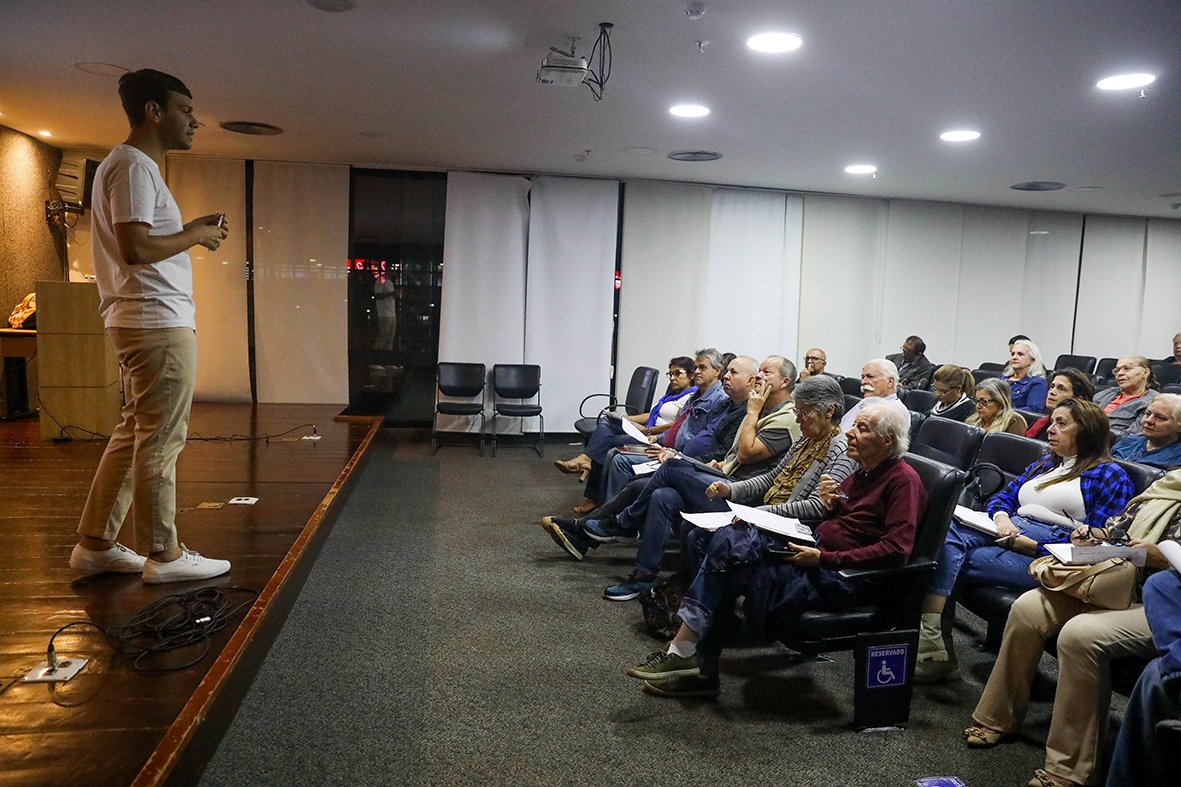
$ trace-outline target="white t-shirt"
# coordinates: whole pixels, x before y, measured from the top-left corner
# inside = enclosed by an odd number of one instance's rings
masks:
[[[1040,490],[1037,487],[1049,480],[1066,475],[1076,463],[1076,457],[1065,460],[1058,467],[1042,475],[1034,477],[1021,486],[1018,492],[1018,500],[1020,505],[1016,514],[1029,518],[1070,527],[1084,522],[1086,518],[1086,511],[1079,478],[1057,483]]]
[[[106,327],[153,328],[196,327],[190,256],[186,251],[152,264],[128,265],[119,254],[114,225],[120,223],[144,223],[149,225],[149,235],[172,235],[184,230],[181,213],[161,175],[157,163],[135,147],[123,144],[115,147],[96,170],[92,203],[92,242],[101,313]]]

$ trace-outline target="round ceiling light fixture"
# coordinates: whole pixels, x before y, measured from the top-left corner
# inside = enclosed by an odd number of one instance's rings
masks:
[[[793,51],[801,47],[803,42],[801,37],[794,34],[782,32],[767,32],[754,35],[747,39],[746,44],[750,49],[758,52],[775,54]]]
[[[877,173],[877,167],[869,164],[853,164],[845,167],[845,172],[849,174],[860,175],[871,175]]]
[[[940,139],[944,141],[953,142],[966,142],[978,140],[981,135],[978,131],[966,129],[960,129],[958,130],[950,130],[940,134]]]
[[[670,107],[669,113],[675,116],[685,118],[697,118],[704,117],[710,114],[709,108],[703,105],[689,104],[681,104]]]
[[[1010,188],[1014,190],[1027,191],[1051,191],[1063,189],[1066,185],[1060,182],[1048,181],[1029,181],[1012,185]]]
[[[281,134],[284,131],[279,127],[270,124],[252,121],[226,121],[218,124],[223,129],[231,132],[249,135],[264,136],[272,136]]]
[[[683,150],[670,152],[667,157],[672,160],[686,162],[697,162],[714,161],[722,158],[722,154],[713,151],[697,150]]]
[[[1155,81],[1155,75],[1146,73],[1133,73],[1129,74],[1115,75],[1102,79],[1096,83],[1096,87],[1103,90],[1122,90],[1140,88],[1150,84]]]

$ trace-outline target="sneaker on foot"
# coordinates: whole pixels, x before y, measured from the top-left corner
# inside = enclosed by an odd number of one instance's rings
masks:
[[[112,547],[106,550],[91,550],[76,543],[71,553],[69,562],[70,568],[91,575],[107,572],[122,573],[139,573],[144,570],[145,558],[119,543],[115,543]]]
[[[649,655],[641,664],[627,668],[626,675],[643,680],[662,681],[681,676],[698,675],[700,671],[695,656],[685,657],[663,651],[656,651]]]
[[[918,661],[915,666],[914,681],[921,684],[943,682],[957,680],[961,677],[957,661],[953,658],[946,658],[942,660],[928,660]]]
[[[613,519],[587,519],[582,522],[582,531],[592,539],[601,543],[612,543],[619,539],[634,539],[636,534],[625,530]]]
[[[229,572],[231,566],[229,561],[212,559],[204,557],[181,544],[182,556],[176,560],[168,562],[160,562],[153,560],[146,561],[143,570],[143,583],[148,584],[156,584],[209,579]]]
[[[659,681],[645,681],[642,686],[643,691],[657,696],[673,698],[705,698],[710,699],[718,697],[720,690],[720,683],[717,676],[698,675],[681,676]]]
[[[576,560],[582,560],[589,548],[589,540],[576,530],[577,526],[574,520],[559,517],[547,516],[541,519],[541,526],[551,537],[554,541]]]
[[[623,602],[633,600],[642,592],[654,586],[656,577],[642,574],[638,571],[632,571],[622,583],[605,588],[603,597],[608,600]]]

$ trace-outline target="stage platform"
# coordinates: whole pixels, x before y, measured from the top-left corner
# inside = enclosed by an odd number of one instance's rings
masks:
[[[189,441],[178,464],[178,531],[189,548],[233,562],[231,574],[211,581],[145,587],[138,576],[106,575],[81,580],[67,567],[77,521],[105,442],[42,443],[35,418],[0,424],[0,703],[0,785],[143,785],[193,783],[232,716],[304,581],[381,423],[376,417],[337,419],[338,406],[194,404]],[[259,598],[210,639],[209,655],[190,668],[154,674],[139,673],[105,636],[89,626],[69,628],[54,642],[58,655],[91,658],[83,672],[67,684],[22,684],[19,679],[45,658],[49,636],[66,623],[86,620],[106,630],[122,625],[141,607],[161,597],[207,585],[257,590]],[[234,497],[258,497],[257,504],[199,507],[203,503],[224,503]],[[143,554],[128,524],[119,540]],[[196,655],[200,650],[175,651],[174,665]],[[217,439],[267,436],[268,440]],[[233,600],[248,600],[250,595],[234,593]]]

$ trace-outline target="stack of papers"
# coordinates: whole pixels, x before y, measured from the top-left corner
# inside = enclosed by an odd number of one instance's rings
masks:
[[[1085,565],[1097,563],[1112,558],[1123,558],[1127,559],[1136,566],[1143,567],[1145,563],[1147,550],[1143,547],[1118,546],[1105,544],[1090,546],[1083,546],[1067,543],[1046,544],[1046,550],[1064,564],[1071,565]]]
[[[973,510],[961,505],[956,505],[953,516],[956,521],[982,532],[990,534],[997,537],[999,533],[995,524],[987,513]]]
[[[682,517],[697,526],[711,531],[732,523],[736,519],[744,521],[760,529],[771,532],[808,544],[815,544],[815,538],[810,529],[797,519],[780,516],[770,512],[727,501],[731,510],[726,512],[688,513],[682,512]]]

